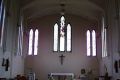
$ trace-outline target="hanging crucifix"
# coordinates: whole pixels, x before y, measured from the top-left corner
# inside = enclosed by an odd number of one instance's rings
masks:
[[[65,56],[62,54],[59,56],[61,65],[63,65],[63,63]]]

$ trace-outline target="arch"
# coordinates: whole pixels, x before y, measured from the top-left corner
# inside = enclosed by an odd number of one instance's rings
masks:
[[[87,30],[87,56],[88,56],[92,55],[90,54],[91,52],[90,39],[90,30]]]
[[[71,25],[69,23],[67,26],[67,51],[71,51]]]
[[[37,55],[38,49],[38,37],[39,33],[37,28],[35,31],[35,32],[34,45],[34,55]]]
[[[96,34],[95,30],[92,30],[92,56],[96,56]]]
[[[57,51],[58,49],[58,26],[57,22],[54,26],[54,51]]]
[[[29,36],[29,44],[28,55],[32,55],[32,54],[33,48],[32,50],[33,42],[33,29],[30,29]]]

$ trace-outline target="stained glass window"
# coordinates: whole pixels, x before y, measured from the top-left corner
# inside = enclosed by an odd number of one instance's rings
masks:
[[[63,15],[60,19],[60,25],[57,24],[57,22],[54,26],[54,51],[66,52],[70,52],[71,50],[71,28],[70,24],[67,24],[66,26],[65,22],[65,18]]]
[[[64,51],[65,49],[65,19],[62,15],[60,22],[61,21],[60,34],[60,51]]]

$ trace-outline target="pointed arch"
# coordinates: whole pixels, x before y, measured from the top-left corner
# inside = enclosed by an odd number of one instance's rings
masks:
[[[64,16],[61,17],[60,30],[60,51],[65,51],[65,20]]]
[[[58,25],[57,22],[54,26],[54,51],[58,51]]]
[[[96,56],[96,34],[95,30],[92,30],[92,56]]]
[[[108,56],[107,49],[107,31],[105,27],[105,19],[106,18],[102,17],[102,57],[107,57]]]
[[[71,51],[71,25],[69,23],[67,26],[67,51]]]
[[[63,16],[62,15],[60,19],[61,23],[61,26],[64,26],[65,24],[65,17]]]
[[[34,55],[37,55],[38,51],[38,39],[39,33],[37,28],[35,31],[35,32],[34,45]]]
[[[106,58],[108,56],[107,49],[107,31],[105,27],[104,32],[104,52]]]
[[[87,35],[86,33],[87,39],[87,56],[88,56],[92,55],[90,54],[91,52],[90,39],[90,30],[87,30]]]
[[[17,47],[18,45],[17,50],[17,55],[18,55],[22,56],[22,52],[23,42],[23,30],[22,26],[23,27],[21,22],[21,26],[18,27],[18,43]]]
[[[29,36],[29,44],[28,55],[32,55],[32,54],[33,48],[32,50],[33,42],[33,29],[30,29]]]
[[[65,25],[65,18],[66,17],[62,16],[61,15],[60,22],[58,25],[57,22],[54,26],[54,40],[53,51],[64,52],[70,52],[71,50],[71,25],[69,24]]]

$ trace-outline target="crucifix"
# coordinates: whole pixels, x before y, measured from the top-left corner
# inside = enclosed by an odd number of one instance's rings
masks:
[[[61,65],[63,65],[63,61],[65,57],[62,53],[59,57],[60,59]]]

